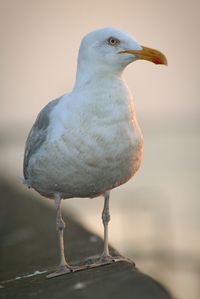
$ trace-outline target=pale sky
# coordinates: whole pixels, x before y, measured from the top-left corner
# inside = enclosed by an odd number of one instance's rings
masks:
[[[124,75],[134,96],[138,119],[145,137],[144,157],[140,170],[132,181],[112,193],[113,202],[112,209],[118,211],[118,215],[113,212],[111,243],[126,255],[123,241],[126,235],[131,245],[136,243],[135,233],[127,233],[126,226],[130,225],[135,207],[134,199],[138,197],[152,206],[158,202],[158,211],[162,207],[165,215],[165,207],[170,206],[170,215],[173,226],[173,239],[165,238],[168,246],[197,253],[198,257],[200,248],[199,233],[200,222],[199,213],[199,140],[200,98],[199,93],[200,61],[199,57],[200,47],[200,0],[122,0],[81,1],[55,0],[0,0],[0,136],[1,146],[0,165],[4,174],[8,173],[9,181],[21,186],[17,177],[22,174],[22,163],[25,139],[39,111],[51,100],[71,90],[74,83],[76,72],[76,60],[81,39],[88,32],[101,27],[115,27],[131,33],[141,45],[158,49],[164,53],[168,60],[168,67],[155,65],[145,61],[138,61],[130,65],[125,71]],[[177,277],[168,273],[163,267],[164,282],[171,281],[168,285],[174,288],[175,293],[179,288],[180,298],[199,298],[198,292],[199,286],[192,277],[192,285],[188,288],[188,271],[178,272]],[[78,202],[69,200],[66,206],[72,208],[88,227],[98,232],[101,228],[99,223],[95,224],[99,217],[91,209],[86,218],[84,207],[86,201],[79,205]],[[87,212],[94,201],[89,200]],[[143,240],[146,248],[146,236]]]
[[[166,54],[169,63],[169,67],[157,66],[143,61],[139,61],[129,66],[125,72],[125,77],[134,95],[136,108],[140,119],[153,119],[157,117],[171,121],[177,118],[187,122],[198,117],[200,105],[198,83],[200,64],[199,56],[200,44],[199,26],[200,22],[199,14],[200,4],[198,0],[171,0],[133,1],[129,0],[119,1],[114,0],[90,1],[42,0],[1,0],[0,19],[1,49],[0,59],[1,67],[0,75],[1,80],[0,96],[1,100],[0,124],[4,126],[15,124],[31,124],[39,110],[50,100],[69,91],[73,87],[75,76],[77,54],[81,38],[88,32],[97,28],[109,26],[120,28],[132,34],[138,42],[145,46],[157,48]]]

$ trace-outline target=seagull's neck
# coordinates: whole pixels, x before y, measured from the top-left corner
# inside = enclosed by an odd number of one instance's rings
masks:
[[[97,82],[107,80],[121,80],[122,73],[123,69],[116,69],[110,70],[110,68],[108,68],[102,67],[98,65],[96,68],[92,65],[92,66],[87,64],[87,63],[82,62],[78,62],[75,84],[73,90],[74,91],[80,90],[87,87],[89,85],[94,85],[96,81]]]

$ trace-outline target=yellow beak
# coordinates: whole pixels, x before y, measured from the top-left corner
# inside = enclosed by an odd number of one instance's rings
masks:
[[[164,54],[157,50],[146,47],[142,47],[142,50],[126,50],[118,52],[120,54],[131,54],[136,56],[137,58],[138,59],[147,60],[152,62],[156,64],[160,64],[167,65],[167,60]]]

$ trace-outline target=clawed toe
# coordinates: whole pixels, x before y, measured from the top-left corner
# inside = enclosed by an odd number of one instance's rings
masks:
[[[129,258],[127,258],[123,256],[117,255],[119,256],[116,256],[112,257],[113,262],[125,262],[130,264],[135,267],[135,263]]]
[[[101,256],[96,256],[90,257],[86,259],[84,264],[80,266],[76,266],[74,267],[67,265],[61,266],[54,272],[48,275],[47,278],[52,278],[67,274],[88,269],[99,267],[117,262],[126,262],[130,264],[134,267],[135,267],[135,263],[130,259],[119,255],[120,256],[112,256],[108,255],[108,256],[103,255]]]
[[[47,278],[52,278],[57,277],[63,275],[72,273],[85,270],[89,268],[88,265],[74,266],[74,267],[67,265],[65,266],[61,266],[54,272],[48,275],[47,274]]]
[[[99,263],[104,264],[109,264],[115,262],[115,257],[114,257],[110,255],[102,255],[99,260]]]
[[[47,278],[52,278],[66,274],[73,272],[73,267],[67,265],[65,266],[61,266],[54,272],[48,275],[47,274]]]
[[[135,267],[135,265],[133,261],[132,260],[119,255],[120,256],[101,255],[103,256],[97,257],[98,256],[91,257],[87,259],[86,258],[85,264],[87,267],[88,268],[93,268],[102,266],[110,264],[117,262],[127,262]]]

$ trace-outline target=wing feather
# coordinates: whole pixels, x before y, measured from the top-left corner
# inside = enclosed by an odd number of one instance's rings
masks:
[[[23,172],[25,180],[28,179],[28,175],[27,170],[30,159],[30,157],[38,151],[43,143],[45,142],[49,126],[50,117],[50,113],[56,104],[60,101],[61,97],[59,98],[54,100],[50,102],[41,110],[36,119],[36,120],[31,129],[26,142],[24,156],[23,168]]]

